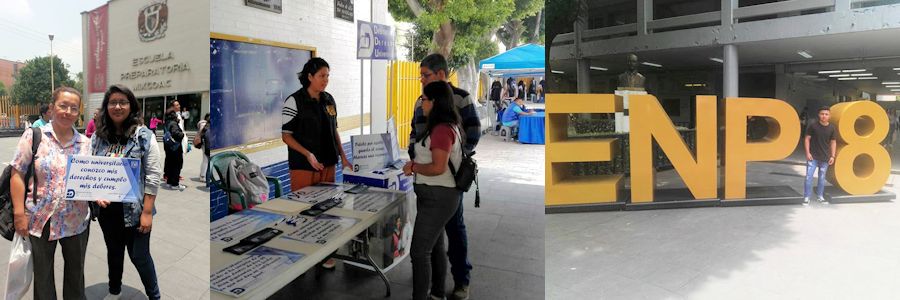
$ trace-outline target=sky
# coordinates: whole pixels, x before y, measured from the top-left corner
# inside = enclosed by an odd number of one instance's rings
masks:
[[[69,66],[70,77],[83,69],[81,12],[90,11],[106,3],[107,0],[3,0],[3,6],[0,10],[0,52],[0,58],[10,60],[24,62],[39,56],[46,56],[50,54],[50,47],[49,34],[54,34],[53,47],[54,55],[58,57]]]

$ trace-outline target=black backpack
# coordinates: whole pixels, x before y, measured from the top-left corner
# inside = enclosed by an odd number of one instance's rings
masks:
[[[7,240],[11,241],[15,233],[11,192],[10,190],[12,171],[13,167],[10,165],[5,168],[0,176],[0,234]],[[24,181],[26,185],[26,194],[29,192],[27,184],[34,172],[34,163],[37,150],[40,144],[42,133],[40,128],[32,128],[33,133],[32,148],[32,158],[29,170],[25,173]],[[36,192],[36,179],[31,190],[35,194]],[[36,200],[36,194],[32,197]]]
[[[502,91],[502,87],[499,82],[494,82],[494,83],[491,89],[490,96],[490,100],[492,100],[496,101],[500,100]]]
[[[468,192],[471,188],[472,184],[474,183],[476,187],[475,207],[480,207],[480,190],[477,179],[478,171],[477,163],[472,156],[474,156],[475,152],[468,153],[462,148],[462,159],[458,168],[454,166],[452,159],[448,159],[450,170],[455,180],[456,188],[464,192]],[[463,147],[464,141],[464,134],[460,129],[459,133],[456,137],[460,139],[459,143],[460,147]]]

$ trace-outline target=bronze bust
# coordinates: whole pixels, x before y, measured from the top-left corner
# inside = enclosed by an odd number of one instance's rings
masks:
[[[645,84],[645,77],[636,70],[639,64],[638,57],[634,54],[629,54],[627,57],[628,71],[619,75],[618,78],[618,85],[619,89],[634,90],[644,90]]]

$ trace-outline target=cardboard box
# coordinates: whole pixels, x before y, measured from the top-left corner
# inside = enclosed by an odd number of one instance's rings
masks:
[[[411,191],[413,187],[413,177],[404,175],[402,171],[390,168],[375,169],[377,170],[353,172],[348,170],[344,170],[343,175],[343,183],[361,184],[373,187],[404,191]]]

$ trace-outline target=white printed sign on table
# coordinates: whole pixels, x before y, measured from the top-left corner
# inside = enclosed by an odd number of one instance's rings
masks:
[[[212,273],[210,277],[210,288],[215,291],[228,295],[238,297],[255,288],[262,282],[269,279],[303,258],[303,254],[288,251],[284,250],[261,246],[242,256],[241,259]]]
[[[210,224],[210,240],[213,242],[224,243],[228,243],[239,240],[248,235],[275,223],[284,218],[282,215],[256,210],[242,210],[244,211],[229,215],[215,221]]]
[[[381,134],[357,135],[351,137],[353,164],[353,172],[359,172],[383,168],[393,163],[398,158],[394,155],[399,152],[392,149],[397,147],[391,141],[391,135],[387,133]]]

